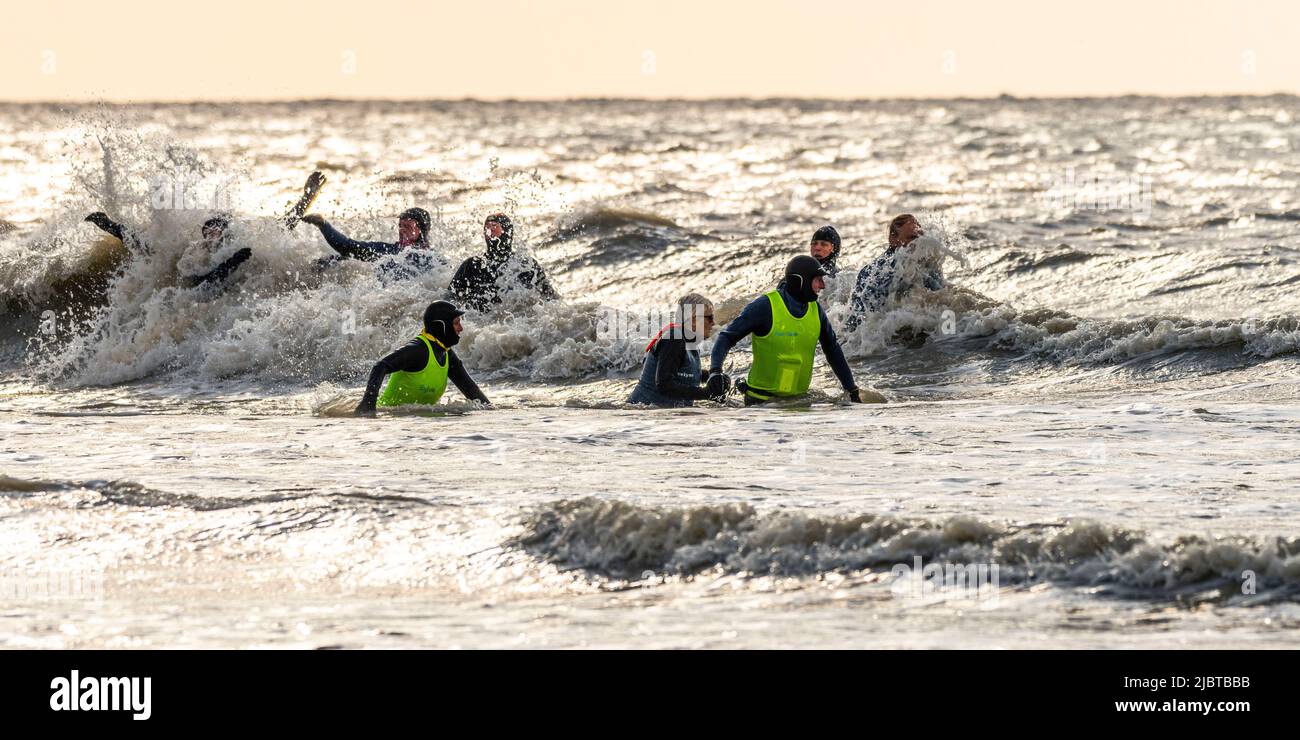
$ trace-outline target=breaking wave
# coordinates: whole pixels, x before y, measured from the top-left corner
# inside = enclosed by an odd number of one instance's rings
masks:
[[[1300,537],[1262,540],[1245,536],[1214,538],[1186,535],[1159,542],[1143,532],[1086,520],[1031,524],[1003,524],[962,516],[937,521],[871,514],[839,516],[798,511],[761,511],[743,503],[677,507],[650,507],[613,500],[588,498],[554,503],[530,513],[523,520],[524,532],[509,544],[543,561],[613,579],[640,579],[647,571],[662,576],[690,576],[713,572],[747,575],[806,576],[833,573],[889,571],[918,557],[929,563],[970,565],[997,564],[1002,584],[1052,583],[1101,589],[1095,592],[1169,599],[1212,591],[1246,604],[1300,596]],[[1243,573],[1256,579],[1250,599],[1242,596]]]

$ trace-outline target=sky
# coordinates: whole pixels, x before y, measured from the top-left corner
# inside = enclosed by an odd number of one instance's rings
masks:
[[[1300,93],[1300,3],[1290,0],[1098,0],[1070,3],[1023,0],[749,0],[589,0],[444,2],[440,0],[218,0],[196,3],[168,0],[8,2],[0,30],[0,101],[152,101],[308,99],[486,99],[785,97],[832,98],[1241,94]]]

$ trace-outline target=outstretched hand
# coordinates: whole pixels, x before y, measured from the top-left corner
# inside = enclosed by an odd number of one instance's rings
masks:
[[[107,225],[112,223],[111,219],[104,212],[95,212],[86,216],[85,221],[92,223],[102,229],[106,229]]]
[[[313,225],[319,227],[323,226],[325,222],[324,218],[318,214],[312,213],[301,216],[299,220]]]

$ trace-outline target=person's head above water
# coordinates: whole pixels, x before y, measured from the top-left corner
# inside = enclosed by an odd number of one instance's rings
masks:
[[[503,213],[494,213],[486,218],[484,224],[484,236],[487,247],[487,255],[494,259],[503,260],[509,257],[512,249],[513,235],[513,225],[509,217]]]
[[[924,234],[915,217],[910,214],[902,214],[891,220],[888,231],[889,247],[891,249],[906,245]]]
[[[455,345],[463,328],[460,317],[465,313],[450,302],[442,300],[431,303],[425,310],[423,320],[424,331],[447,347]]]
[[[684,338],[688,341],[696,341],[708,338],[713,332],[714,326],[714,307],[712,302],[700,293],[692,292],[678,299],[677,322],[682,326]]]
[[[828,224],[816,230],[810,242],[810,254],[821,263],[833,262],[839,256],[841,249],[841,237],[833,226]]]
[[[219,214],[210,218],[201,225],[201,232],[204,242],[211,245],[218,243],[222,240],[229,225],[229,220],[227,216]]]
[[[428,245],[428,233],[431,227],[431,216],[424,208],[412,207],[403,212],[399,217],[399,245],[403,246]]]
[[[786,289],[793,298],[805,303],[815,302],[818,294],[824,289],[826,272],[817,259],[809,255],[801,255],[794,258],[787,264],[784,279]]]

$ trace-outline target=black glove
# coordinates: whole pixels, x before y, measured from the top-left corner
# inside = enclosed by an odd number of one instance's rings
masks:
[[[100,229],[116,237],[125,241],[122,227],[103,212],[95,212],[88,215],[84,220],[95,225]]]
[[[308,191],[318,189],[324,184],[326,179],[322,172],[318,171],[314,171],[309,176],[303,190]]]
[[[302,216],[299,221],[311,224],[319,228],[325,224],[325,220],[320,214],[310,213]]]
[[[852,403],[863,403],[861,395],[861,390],[856,387],[848,391],[848,395]]]
[[[720,402],[724,399],[731,386],[731,378],[722,372],[712,372],[707,381],[707,389],[710,399],[716,401]]]
[[[372,417],[376,415],[376,401],[374,400],[363,398],[363,399],[356,408],[354,412],[354,416],[365,416]]]

